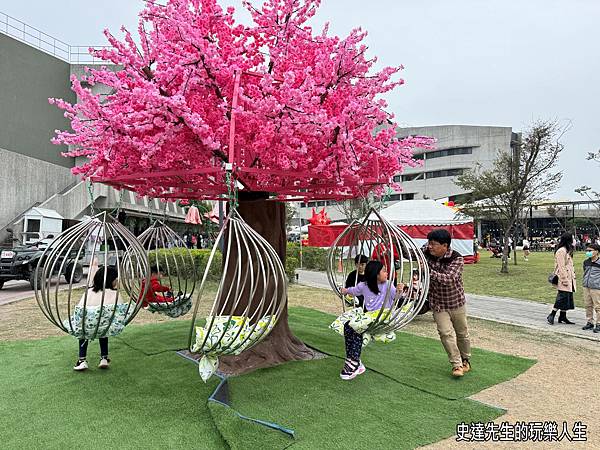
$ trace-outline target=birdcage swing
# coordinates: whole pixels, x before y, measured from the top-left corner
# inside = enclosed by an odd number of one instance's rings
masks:
[[[147,253],[151,274],[150,283],[142,302],[143,307],[150,312],[162,314],[174,318],[182,316],[189,312],[192,306],[192,300],[197,278],[197,272],[192,254],[181,237],[165,224],[164,220],[157,220],[137,238]],[[162,283],[166,280],[166,285]]]
[[[80,339],[92,339],[118,335],[135,316],[141,307],[139,300],[145,293],[145,286],[149,277],[149,268],[145,250],[133,234],[106,212],[102,212],[62,232],[44,251],[36,267],[34,284],[37,303],[46,318],[63,331]],[[84,266],[89,266],[83,283],[78,283]],[[67,280],[67,286],[60,286],[61,275]]]
[[[343,335],[344,324],[348,323],[355,331],[363,335],[363,345],[373,340],[387,342],[395,340],[395,332],[406,326],[422,310],[426,300],[429,287],[429,269],[422,251],[410,237],[396,225],[382,217],[374,207],[364,218],[352,222],[336,239],[330,248],[328,254],[327,275],[331,287],[341,299],[343,313],[331,324],[331,328]],[[352,307],[348,307],[348,299],[341,291],[349,274],[354,267],[355,257],[363,254],[367,259],[380,261],[386,268],[389,275],[384,298],[379,308],[369,311],[365,305],[359,305],[356,298],[349,303],[355,303]],[[359,277],[354,277],[356,286]]]
[[[237,189],[234,181],[228,173],[227,180],[228,186],[232,186],[230,193],[230,210],[214,243],[198,289],[197,299],[194,306],[192,324],[189,337],[190,352],[200,354],[199,373],[204,381],[211,377],[218,368],[218,358],[225,355],[238,355],[261,342],[272,330],[281,316],[287,299],[287,280],[284,267],[275,249],[259,234],[246,223],[237,210]],[[211,307],[205,319],[198,316],[199,309],[203,304],[203,298],[208,281],[216,263],[216,255],[221,246],[223,258],[221,274]]]

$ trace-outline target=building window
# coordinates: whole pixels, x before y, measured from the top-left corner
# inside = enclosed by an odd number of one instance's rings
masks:
[[[459,148],[454,148],[450,149],[438,150],[427,153],[427,159],[430,159],[442,157],[459,155],[472,154],[473,150],[473,147],[463,147]]]
[[[462,175],[465,169],[460,168],[458,169],[449,169],[434,171],[430,171],[426,173],[426,177],[427,179],[443,177],[449,177]]]
[[[405,193],[407,194],[402,194],[402,200],[414,200],[414,193]]]
[[[405,182],[414,181],[420,179],[424,179],[424,172],[421,172],[417,173],[405,175],[402,175],[402,181]]]
[[[424,160],[424,153],[419,153],[421,154],[414,154],[413,157],[414,160]]]
[[[396,201],[400,200],[401,196],[400,194],[392,194],[394,195],[390,195],[388,201]]]

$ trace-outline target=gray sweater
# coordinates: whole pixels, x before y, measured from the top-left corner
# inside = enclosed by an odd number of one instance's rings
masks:
[[[584,261],[583,266],[584,270],[583,279],[583,286],[590,289],[596,289],[600,290],[600,258],[594,262],[589,258]]]

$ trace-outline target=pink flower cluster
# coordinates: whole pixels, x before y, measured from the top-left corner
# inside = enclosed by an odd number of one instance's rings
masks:
[[[363,183],[377,174],[382,183],[388,183],[406,165],[416,165],[411,155],[414,147],[431,147],[433,140],[423,137],[397,138],[393,117],[385,112],[386,104],[381,95],[401,85],[403,80],[394,78],[403,67],[389,67],[377,72],[373,71],[374,58],[369,59],[364,41],[366,33],[357,29],[344,38],[329,35],[326,27],[317,34],[306,24],[319,7],[320,0],[268,0],[258,9],[246,0],[242,4],[251,12],[253,26],[235,24],[232,7],[224,11],[215,0],[169,0],[165,6],[149,2],[141,12],[138,29],[141,46],[136,45],[129,31],[124,29],[124,42],[105,32],[112,49],[90,51],[96,56],[120,68],[116,71],[105,67],[88,69],[83,79],[72,78],[73,89],[78,97],[78,104],[71,105],[61,100],[51,99],[71,121],[72,131],[57,132],[54,143],[74,146],[67,156],[88,156],[88,162],[72,171],[85,177],[99,176],[105,179],[131,174],[218,167],[227,159],[231,118],[235,115],[235,168],[261,169],[254,176],[255,185],[275,193],[299,190],[305,198],[317,197],[325,192],[332,194],[364,193]],[[159,185],[151,180],[134,185],[138,194],[158,196],[173,187]],[[237,106],[233,105],[235,73],[242,73]],[[107,95],[93,94],[89,86],[103,84],[111,90]],[[189,180],[200,193],[207,182],[201,177],[193,177]],[[236,172],[242,179],[245,172]],[[325,181],[328,188],[319,188]]]

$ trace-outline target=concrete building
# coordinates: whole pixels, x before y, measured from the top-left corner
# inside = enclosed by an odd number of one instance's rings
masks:
[[[435,149],[426,151],[420,150],[415,151],[415,159],[422,161],[422,167],[408,168],[403,173],[396,176],[395,181],[402,183],[403,192],[392,194],[390,201],[413,199],[436,199],[447,198],[455,201],[468,192],[455,184],[456,177],[480,164],[483,168],[490,168],[500,152],[513,152],[521,134],[515,133],[509,127],[451,125],[422,127],[404,128],[398,129],[398,135],[402,137],[412,135],[429,136],[437,140]]]
[[[5,239],[9,228],[17,232],[29,231],[23,229],[23,214],[35,206],[56,211],[65,219],[79,219],[95,210],[112,210],[117,206],[121,197],[120,193],[103,185],[94,185],[93,206],[88,190],[88,185],[71,174],[71,169],[80,162],[60,155],[67,147],[52,145],[51,140],[57,130],[69,129],[69,123],[58,108],[48,103],[48,97],[61,98],[71,103],[77,100],[70,88],[70,78],[71,74],[80,75],[84,66],[76,61],[81,61],[89,65],[95,63],[89,55],[87,60],[83,60],[83,51],[78,47],[71,47],[17,20],[0,13],[0,243]],[[128,218],[127,225],[134,231],[143,229],[148,223],[150,212],[155,216],[164,216],[172,222],[182,223],[185,216],[183,209],[172,203],[166,206],[153,199],[138,198],[130,192],[123,192],[121,206]]]

